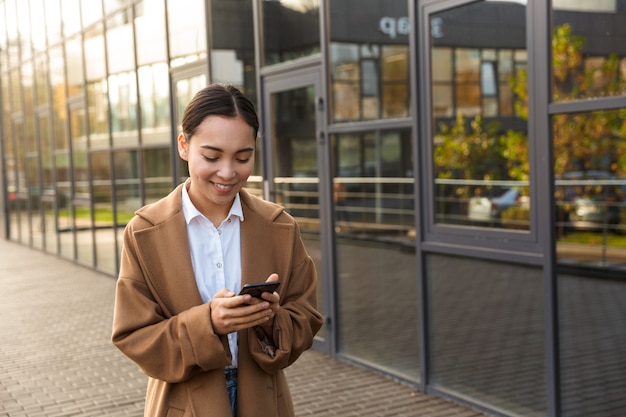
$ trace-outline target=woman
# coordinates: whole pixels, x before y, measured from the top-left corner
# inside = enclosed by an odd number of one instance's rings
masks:
[[[253,104],[233,86],[211,85],[198,92],[186,107],[178,140],[179,156],[188,163],[189,179],[161,200],[140,209],[126,227],[115,301],[112,342],[149,376],[144,416],[294,416],[294,410],[283,370],[312,345],[314,336],[321,326],[322,317],[316,310],[316,274],[314,264],[306,252],[296,222],[282,207],[250,195],[243,188],[254,166],[254,152],[259,125]],[[264,292],[260,298],[238,294],[243,284],[281,280],[277,292]]]

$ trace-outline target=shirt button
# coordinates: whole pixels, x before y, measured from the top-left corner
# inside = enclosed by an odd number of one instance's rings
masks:
[[[232,222],[232,219],[230,218],[228,218],[227,222],[230,223]]]
[[[222,263],[220,262],[219,262],[216,264],[217,268],[221,268],[222,267]]]
[[[220,228],[218,231],[219,236],[220,235],[222,234],[222,230]]]

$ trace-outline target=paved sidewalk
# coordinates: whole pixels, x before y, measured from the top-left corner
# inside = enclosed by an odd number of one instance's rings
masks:
[[[115,282],[113,278],[16,243],[0,240],[0,417],[121,416],[142,416],[146,377],[110,343],[110,338]],[[480,417],[484,414],[430,395],[422,394],[375,373],[341,362],[319,352],[308,351],[287,372],[298,416],[369,416]]]

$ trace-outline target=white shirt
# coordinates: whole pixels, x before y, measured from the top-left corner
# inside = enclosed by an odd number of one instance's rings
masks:
[[[224,287],[238,295],[241,285],[241,259],[240,222],[244,220],[239,194],[237,194],[228,215],[217,229],[203,214],[199,212],[190,199],[185,185],[182,189],[182,207],[187,226],[188,236],[191,252],[191,256],[196,282],[203,302],[209,302],[217,292]],[[232,366],[237,368],[238,338],[237,332],[227,334],[232,357]]]

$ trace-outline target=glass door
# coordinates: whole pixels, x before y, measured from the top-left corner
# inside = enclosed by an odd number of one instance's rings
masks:
[[[316,337],[316,349],[331,352],[332,335],[330,329],[331,324],[330,281],[332,266],[332,240],[327,242],[330,238],[330,210],[329,173],[328,150],[323,130],[322,118],[324,114],[320,70],[315,68],[267,78],[264,85],[264,106],[265,111],[263,149],[265,157],[266,198],[284,206],[288,212],[296,218],[299,223],[306,248],[315,262],[318,275],[318,308],[326,318],[326,322]]]

